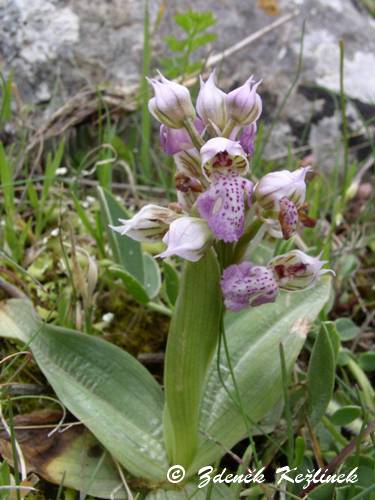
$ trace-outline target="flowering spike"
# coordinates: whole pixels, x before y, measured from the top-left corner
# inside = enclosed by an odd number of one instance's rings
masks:
[[[278,287],[273,272],[270,268],[262,266],[256,266],[248,262],[243,262],[238,265],[235,264],[228,267],[224,270],[221,281],[221,287],[224,298],[225,307],[233,311],[239,311],[250,306],[256,306],[275,301],[278,293]]]
[[[109,227],[122,235],[126,235],[137,241],[156,241],[161,239],[167,231],[169,226],[178,216],[175,211],[156,205],[150,204],[145,206],[132,218],[127,220],[119,219],[121,226],[114,226],[110,225]]]
[[[250,207],[253,187],[253,184],[248,180],[234,174],[230,175],[217,174],[214,181],[209,189],[200,195],[197,201],[197,207],[200,214],[207,221],[210,228],[217,238],[226,242],[230,242],[237,241],[242,235],[244,230],[245,212],[245,199]]]
[[[147,79],[154,89],[155,96],[149,100],[148,108],[151,114],[160,122],[168,127],[178,129],[184,127],[184,122],[188,119],[194,119],[196,115],[191,99],[189,91],[185,86],[169,80],[159,73],[162,81],[154,79]]]
[[[260,97],[256,92],[257,88],[262,81],[255,83],[252,75],[243,85],[232,91],[227,95],[227,104],[228,114],[231,119],[238,124],[242,126],[248,125],[256,121],[259,117],[262,111],[262,101]]]
[[[227,121],[226,100],[226,94],[217,87],[215,83],[215,72],[213,71],[205,83],[200,76],[200,91],[197,98],[197,103],[196,105],[198,114],[205,124],[211,124],[217,127],[221,130],[224,128]]]
[[[235,173],[243,175],[248,171],[249,165],[246,155],[239,142],[237,142],[221,137],[216,137],[207,141],[201,149],[200,151],[202,162],[203,171],[208,178],[212,174],[228,174]]]
[[[207,225],[206,221],[195,217],[183,216],[172,222],[167,233],[162,241],[167,245],[167,249],[156,257],[164,258],[172,255],[176,255],[192,262],[198,261],[203,255],[213,242],[213,236]]]
[[[321,261],[320,256],[316,257],[310,256],[299,250],[293,250],[285,254],[278,256],[271,260],[269,265],[274,271],[276,280],[280,289],[287,291],[294,291],[306,289],[314,285],[321,275],[328,273],[335,273],[331,270],[327,269],[322,269],[326,261]]]

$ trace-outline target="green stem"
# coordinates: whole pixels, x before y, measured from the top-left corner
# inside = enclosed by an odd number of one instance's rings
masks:
[[[326,416],[322,416],[322,422],[324,426],[330,433],[332,435],[336,442],[340,443],[343,446],[347,446],[348,442]]]
[[[222,133],[222,137],[228,138],[233,130],[237,124],[233,119],[229,119]]]
[[[239,410],[243,419],[244,423],[246,427],[251,449],[253,454],[255,463],[258,469],[261,466],[257,456],[255,444],[252,436],[250,427],[251,423],[243,407],[239,389],[237,383],[234,372],[230,357],[225,331],[223,318],[223,316],[221,320],[219,342],[218,346],[217,367],[219,378],[225,390],[232,401]],[[220,361],[221,341],[223,341],[225,355],[232,381],[235,392],[235,398],[227,387],[224,380],[223,380],[220,368]]]
[[[348,186],[349,155],[348,130],[346,110],[346,98],[344,88],[344,43],[341,39],[339,43],[340,53],[340,98],[342,121],[342,139],[344,151],[344,175],[343,192],[345,192]]]
[[[236,263],[240,262],[243,258],[250,242],[256,236],[258,232],[261,228],[264,222],[258,219],[253,222],[244,233],[238,242],[235,248],[233,262]]]
[[[365,373],[353,359],[349,359],[347,366],[351,373],[358,383],[362,390],[364,395],[364,399],[368,407],[371,411],[375,411],[375,407],[374,398],[375,394],[372,386],[370,382]]]
[[[194,145],[198,150],[199,151],[204,144],[204,142],[202,138],[196,129],[194,123],[193,119],[189,118],[187,118],[184,122],[184,126],[190,137]]]
[[[164,376],[165,397],[166,401],[164,420],[164,431],[166,446],[171,464],[179,464],[186,468],[190,466],[194,458],[198,447],[199,429],[199,411],[205,379],[210,362],[216,350],[220,331],[220,320],[222,313],[222,303],[219,284],[220,278],[220,270],[215,253],[212,249],[201,259],[196,263],[186,262],[181,282],[179,294],[173,313],[166,350]]]

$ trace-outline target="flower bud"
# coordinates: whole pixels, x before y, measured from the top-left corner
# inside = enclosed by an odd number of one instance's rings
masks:
[[[215,84],[214,72],[212,72],[205,83],[200,76],[200,91],[197,98],[196,106],[198,114],[203,121],[205,125],[212,123],[217,126],[222,131],[227,121],[226,100],[226,94],[218,88]]]
[[[150,242],[161,240],[162,238],[168,230],[169,226],[178,216],[174,211],[167,208],[151,204],[144,206],[133,218],[126,220],[119,218],[120,226],[109,226],[115,231],[122,235],[126,235],[137,241],[152,241]]]
[[[252,75],[243,85],[232,91],[228,94],[226,99],[228,116],[239,125],[245,126],[252,123],[258,119],[262,111],[262,102],[260,97],[256,92],[257,88],[261,82],[254,83]]]
[[[244,151],[239,143],[223,137],[216,137],[207,141],[201,149],[200,152],[202,163],[203,173],[209,178],[211,174],[225,174],[225,175],[233,173],[244,175],[248,171],[249,165]]]
[[[312,168],[308,167],[303,167],[292,172],[287,170],[278,171],[272,172],[262,177],[255,187],[255,199],[262,208],[267,211],[279,211],[279,204],[281,199],[285,197],[298,206],[304,203],[306,192],[306,186],[305,177],[307,173]]]
[[[194,148],[194,146],[188,133],[185,128],[176,129],[174,128],[170,128],[163,124],[160,124],[160,143],[163,150],[166,154],[171,155],[178,154],[176,153]],[[201,120],[197,118],[194,124],[196,129],[199,134],[204,130],[204,126]]]
[[[172,222],[167,233],[162,241],[167,245],[167,249],[157,256],[163,258],[170,256],[176,255],[192,262],[198,261],[203,255],[213,242],[213,236],[207,225],[206,221],[201,219],[187,216],[183,216]]]
[[[148,79],[154,90],[155,96],[151,98],[148,105],[150,113],[160,122],[170,128],[183,128],[186,119],[194,119],[196,115],[191,99],[189,91],[185,86],[169,80],[160,74],[161,81],[154,79]]]
[[[312,257],[299,250],[294,250],[282,255],[278,256],[271,260],[269,266],[273,269],[276,280],[280,289],[287,291],[297,291],[312,287],[323,274],[330,273],[335,273],[331,270],[322,268],[327,261],[321,261],[319,257]]]
[[[272,270],[267,267],[254,265],[249,262],[243,262],[238,265],[235,264],[228,267],[224,270],[221,280],[221,287],[224,298],[225,305],[229,310],[236,311],[252,306],[256,306],[275,301],[278,293],[278,286],[275,280]]]

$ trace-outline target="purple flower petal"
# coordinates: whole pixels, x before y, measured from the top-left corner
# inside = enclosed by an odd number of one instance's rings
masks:
[[[162,148],[165,153],[169,155],[173,155],[189,149],[193,148],[194,146],[188,133],[185,128],[176,129],[170,128],[163,124],[161,124],[160,129],[160,143]],[[201,120],[198,118],[194,121],[196,130],[199,134],[204,130],[204,126]]]
[[[262,266],[255,266],[249,262],[243,262],[238,265],[232,265],[224,270],[221,281],[221,287],[224,298],[225,306],[230,310],[235,311],[239,311],[250,306],[256,306],[275,301],[278,291],[278,286],[275,280],[274,273],[270,268]]]
[[[209,189],[200,195],[197,201],[197,207],[201,217],[207,220],[209,227],[217,238],[226,242],[233,242],[238,240],[242,235],[244,230],[245,210],[245,198],[250,207],[253,184],[248,180],[234,174],[225,176],[221,174],[217,174]]]
[[[239,138],[239,141],[242,147],[247,154],[251,156],[254,152],[254,146],[257,129],[257,126],[255,122],[244,128],[243,129]]]

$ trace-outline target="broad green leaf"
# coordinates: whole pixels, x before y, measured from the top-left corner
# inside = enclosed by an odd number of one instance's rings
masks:
[[[120,235],[107,226],[112,225],[119,225],[118,218],[129,219],[128,214],[121,206],[110,192],[101,187],[98,187],[98,194],[102,212],[114,260],[118,264],[135,277],[140,283],[144,282],[143,258],[140,244],[125,235]]]
[[[155,298],[158,294],[160,290],[161,286],[161,276],[159,266],[151,255],[145,253],[143,254],[144,272],[144,287],[146,291],[149,298],[151,299]]]
[[[114,274],[114,275],[122,279],[128,293],[132,295],[136,300],[142,304],[147,304],[149,301],[149,297],[147,292],[143,286],[131,273],[127,272],[124,268],[117,266],[113,266],[108,269]]]
[[[13,299],[1,304],[0,313],[0,336],[19,339],[29,344],[37,363],[61,401],[97,438],[116,460],[134,475],[154,481],[164,480],[168,466],[166,455],[162,440],[162,423],[163,395],[160,387],[155,380],[141,364],[131,356],[117,347],[101,339],[74,331],[44,324],[36,318],[30,303],[23,300]]]
[[[307,383],[309,398],[310,414],[310,418],[313,425],[317,423],[324,414],[333,393],[335,377],[335,355],[329,335],[328,330],[322,326],[316,338],[311,355],[307,376]]]
[[[345,426],[353,421],[357,418],[361,416],[362,412],[361,407],[353,405],[348,405],[336,410],[334,414],[330,418],[331,422],[335,425],[341,426]]]
[[[208,366],[216,347],[218,337],[221,312],[221,296],[219,286],[220,273],[218,263],[214,252],[210,251],[196,263],[186,262],[185,268],[180,286],[180,290],[171,323],[168,339],[164,374],[165,378],[164,382],[166,399],[165,426],[165,437],[171,463],[187,467],[191,462],[196,451],[198,438],[199,408]]]
[[[322,280],[315,288],[300,293],[281,294],[275,303],[245,310],[240,313],[226,313],[226,332],[232,365],[241,397],[243,407],[250,420],[255,423],[260,422],[282,396],[282,383],[278,344],[283,343],[287,369],[290,370],[302,348],[310,326],[329,297],[330,285],[329,280]],[[188,474],[192,474],[202,466],[213,462],[222,456],[225,449],[229,449],[246,435],[246,427],[238,408],[234,406],[221,383],[217,372],[216,359],[214,359],[208,375],[200,414],[201,441],[197,456]],[[221,372],[227,388],[233,391],[233,384],[228,368],[224,352],[221,352]],[[254,426],[254,431],[259,428]]]
[[[356,337],[360,330],[360,329],[351,319],[347,318],[340,318],[335,321],[336,329],[339,334],[342,341],[347,341],[352,340]]]
[[[366,352],[360,354],[358,360],[359,366],[365,371],[366,371],[370,372],[375,371],[375,352]]]
[[[179,287],[179,277],[177,272],[173,266],[164,260],[163,263],[163,270],[165,290],[167,295],[168,299],[173,306],[177,299]]]

